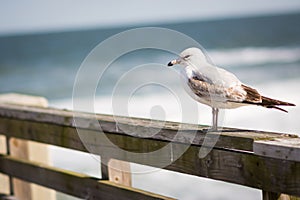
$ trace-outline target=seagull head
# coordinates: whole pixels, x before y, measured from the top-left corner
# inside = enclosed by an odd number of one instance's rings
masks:
[[[191,65],[199,64],[203,63],[207,63],[207,59],[204,53],[203,53],[201,49],[194,47],[186,49],[185,50],[181,52],[178,58],[173,60],[168,63],[168,66],[172,66],[178,64],[182,65],[184,67]]]

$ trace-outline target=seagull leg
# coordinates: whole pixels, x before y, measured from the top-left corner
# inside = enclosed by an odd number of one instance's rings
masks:
[[[212,111],[212,124],[211,131],[217,131],[218,127],[218,114],[219,110],[218,108],[214,108],[213,106]]]

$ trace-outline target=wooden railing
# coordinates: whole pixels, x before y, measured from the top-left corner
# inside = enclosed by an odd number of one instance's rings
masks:
[[[97,115],[56,109],[16,105],[1,103],[0,108],[0,134],[5,136],[7,140],[14,138],[58,146],[81,151],[100,155],[103,160],[113,159],[160,167],[165,163],[164,169],[173,171],[243,185],[263,190],[263,199],[296,198],[289,195],[300,196],[300,140],[297,136],[284,134],[256,131],[224,128],[221,133],[204,131],[208,127],[170,122],[151,121],[146,119],[120,117],[117,122],[112,115]],[[102,164],[102,179],[98,179],[84,175],[15,157],[9,153],[0,155],[0,172],[9,176],[33,183],[84,199],[172,199],[163,196],[144,191],[120,184],[114,183],[113,179],[109,179],[109,168]],[[199,157],[199,151],[203,146],[203,141],[218,138],[216,143],[204,158]],[[170,154],[155,157],[150,153],[166,146],[172,142],[172,150],[176,159],[170,158]],[[137,157],[124,153],[118,153],[120,148],[127,152],[141,153],[142,157]],[[103,143],[96,137],[103,134],[112,143]],[[79,130],[89,138],[96,138],[83,141],[78,131]],[[185,149],[181,156],[176,155],[176,149]],[[126,134],[123,129],[117,127],[126,127]],[[132,131],[132,135],[128,135],[128,131]],[[102,128],[99,132],[99,123]],[[142,137],[147,134],[147,138]],[[159,162],[154,162],[155,158]]]

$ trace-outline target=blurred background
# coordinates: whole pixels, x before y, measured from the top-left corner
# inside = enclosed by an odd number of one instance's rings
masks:
[[[38,1],[34,0],[18,1],[0,0],[0,93],[16,92],[47,97],[52,107],[72,109],[72,91],[77,71],[89,52],[101,42],[113,35],[132,28],[145,27],[162,27],[179,31],[194,39],[203,46],[214,63],[236,74],[244,83],[252,86],[268,96],[300,105],[300,1],[296,0],[264,0],[214,0],[198,1],[194,0],[178,1],[115,1],[82,1],[66,0]],[[143,174],[133,174],[133,186],[139,188],[181,199],[260,199],[262,193],[258,190],[159,170],[153,173]],[[249,107],[227,111],[223,122],[224,126],[300,134],[300,126],[298,119],[300,112],[299,107],[288,108],[289,114],[253,107]],[[166,64],[173,58],[169,53],[148,49],[126,56],[112,66],[110,71],[106,76],[103,89],[97,90],[95,108],[98,113],[118,114],[111,111],[111,91],[118,76],[140,64],[152,62]],[[180,121],[177,110],[178,104],[171,104],[167,92],[152,88],[142,92],[131,103],[135,105],[130,112],[131,116],[147,117],[176,121]],[[53,165],[91,174],[97,174],[99,170],[93,161],[88,161],[87,156],[79,155],[74,159],[72,153],[58,148],[51,148]],[[151,102],[166,102],[170,105],[163,115],[151,115],[148,108]],[[210,124],[210,108],[199,104],[199,124]],[[180,85],[173,77],[162,76],[169,79],[171,85]],[[147,76],[160,76],[156,71],[147,71]],[[73,199],[70,197],[60,195],[60,199]],[[133,82],[123,85],[129,87]],[[132,165],[134,169],[142,166]]]

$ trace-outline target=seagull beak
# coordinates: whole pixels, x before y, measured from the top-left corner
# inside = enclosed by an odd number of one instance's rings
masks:
[[[168,66],[172,66],[178,64],[180,64],[181,59],[175,59],[171,61],[168,63]]]

